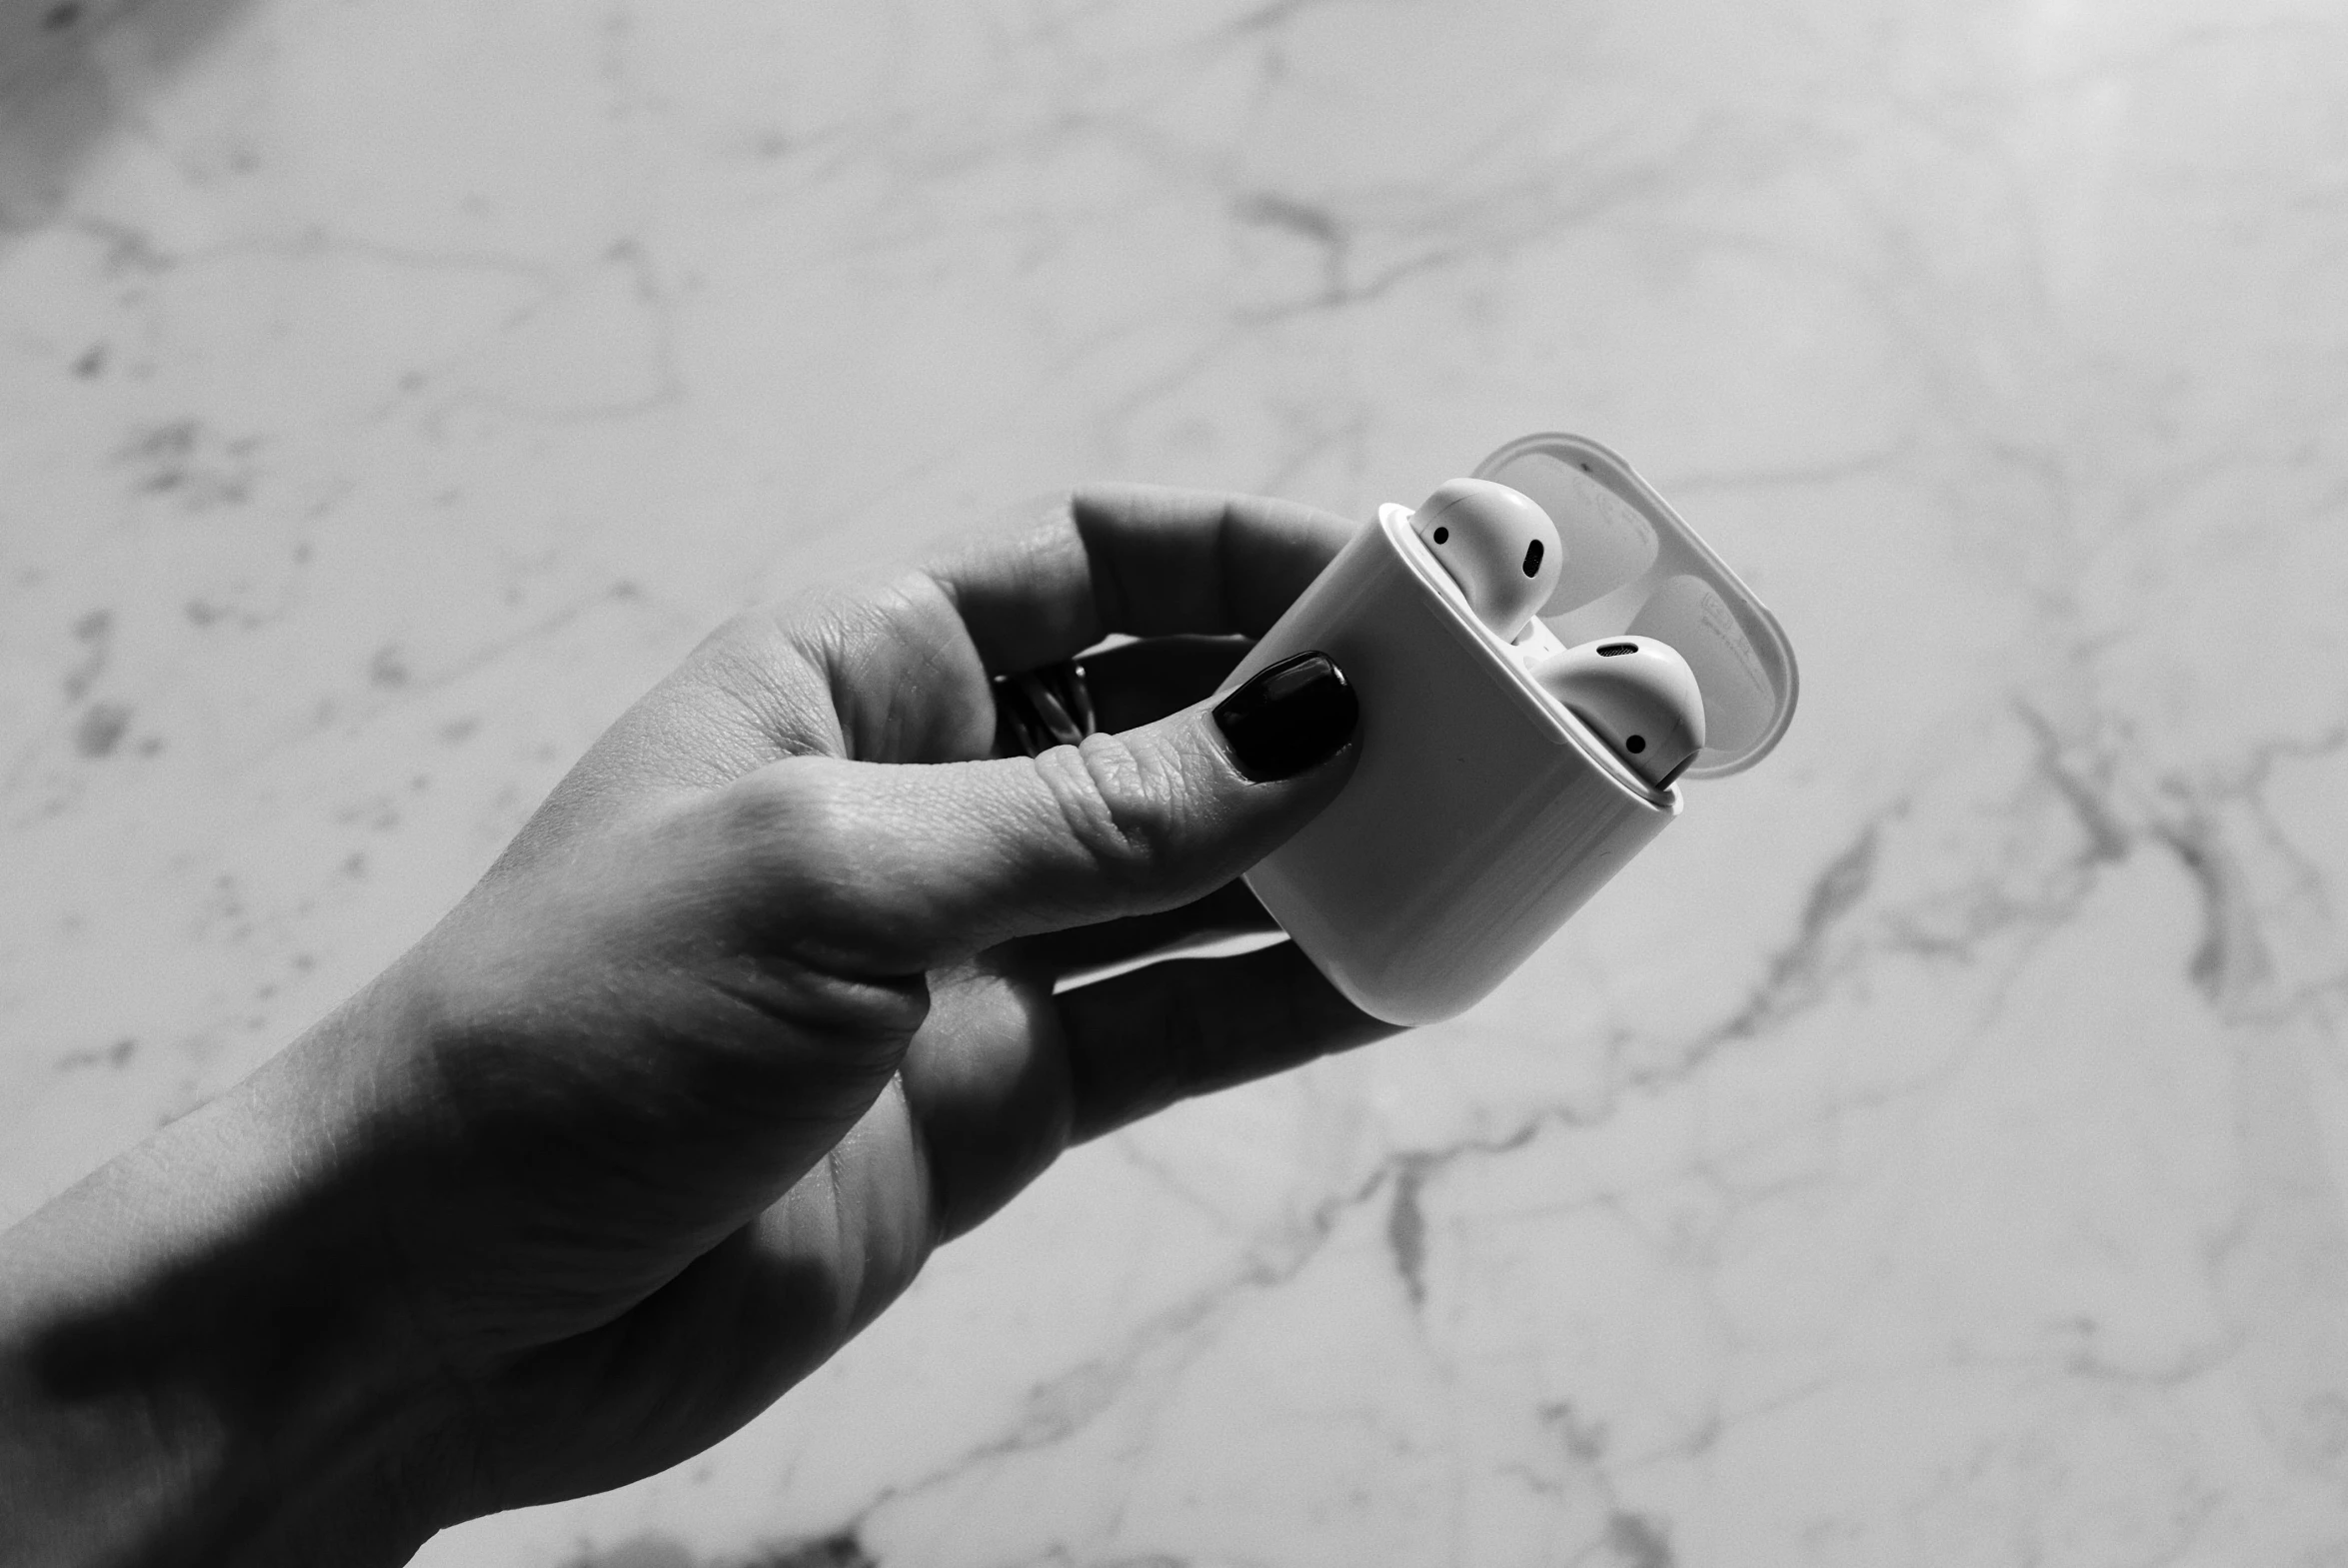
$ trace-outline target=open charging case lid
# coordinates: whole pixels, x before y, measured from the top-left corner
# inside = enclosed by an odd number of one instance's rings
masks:
[[[1710,778],[1738,773],[1764,758],[1785,732],[1797,703],[1798,674],[1790,646],[1773,615],[1629,465],[1598,443],[1565,434],[1538,434],[1516,440],[1485,459],[1472,476],[1505,485],[1538,503],[1555,525],[1565,556],[1559,584],[1539,616],[1566,647],[1612,636],[1644,636],[1668,644],[1686,660],[1703,695],[1707,743],[1681,777]]]

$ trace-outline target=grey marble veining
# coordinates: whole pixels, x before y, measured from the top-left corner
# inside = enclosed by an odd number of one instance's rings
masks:
[[[2348,956],[2337,905],[2348,889],[2348,19],[2329,4],[1757,3],[813,6],[158,0],[0,11],[0,1214],[10,1217],[240,1074],[396,953],[459,894],[582,748],[713,623],[750,600],[906,553],[1036,491],[1093,476],[1265,490],[1366,517],[1537,428],[1585,431],[1633,459],[1779,612],[1803,659],[1804,705],[1782,750],[1753,774],[1692,788],[1689,813],[1501,993],[1457,1022],[1195,1106],[1077,1153],[990,1227],[943,1252],[909,1301],[780,1406],[705,1458],[617,1494],[465,1526],[427,1549],[430,1568],[1332,1564],[1839,1565],[2348,1563]]]

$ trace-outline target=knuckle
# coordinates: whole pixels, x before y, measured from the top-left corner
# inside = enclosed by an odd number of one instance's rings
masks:
[[[764,604],[738,612],[719,625],[704,641],[696,656],[729,669],[748,671],[771,670],[781,652],[789,649],[800,629],[820,611],[809,602],[810,596],[804,593],[792,599]]]
[[[725,792],[722,830],[729,850],[754,854],[771,844],[823,837],[822,826],[837,807],[827,797],[821,779],[808,770],[786,762],[755,771],[741,778]]]
[[[1156,882],[1179,855],[1180,838],[1179,780],[1154,756],[1137,750],[1119,736],[1098,733],[1077,746],[1052,749],[1037,758],[1037,766],[1072,836],[1093,861],[1123,885],[1140,886]]]
[[[772,765],[734,786],[711,852],[726,859],[725,879],[739,892],[734,913],[746,938],[765,950],[791,952],[810,966],[860,974],[902,969],[909,961],[902,928],[907,913],[908,835],[891,829],[858,787],[853,765],[812,757]]]
[[[740,611],[719,626],[705,641],[704,650],[729,662],[764,668],[780,656],[817,659],[849,639],[871,618],[870,596],[836,585],[820,585],[797,590],[783,597]]]
[[[746,776],[725,790],[717,832],[716,851],[750,874],[749,883],[778,891],[791,905],[806,906],[847,896],[858,870],[857,857],[847,850],[854,838],[855,803],[838,770],[822,759],[789,759]]]

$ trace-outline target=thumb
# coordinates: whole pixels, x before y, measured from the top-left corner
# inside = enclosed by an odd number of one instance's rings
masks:
[[[1032,757],[940,765],[883,765],[803,758],[777,763],[740,783],[776,807],[756,812],[774,830],[754,858],[780,875],[760,896],[781,914],[801,950],[853,969],[910,973],[1014,937],[1174,907],[1203,895],[1239,874],[1297,830],[1335,795],[1350,773],[1358,711],[1354,693],[1333,660],[1308,652],[1269,666],[1225,698],[1122,734],[1100,735]]]

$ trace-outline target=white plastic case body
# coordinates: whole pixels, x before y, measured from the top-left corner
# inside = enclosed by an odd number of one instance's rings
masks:
[[[1528,667],[1544,652],[1610,635],[1643,634],[1671,644],[1689,663],[1705,701],[1708,744],[1681,777],[1712,777],[1749,767],[1773,746],[1791,718],[1798,683],[1790,649],[1773,617],[1651,489],[1604,447],[1575,436],[1537,435],[1509,444],[1474,472],[1531,496],[1555,522],[1566,559],[1558,588],[1529,634],[1512,648],[1484,629],[1408,526],[1409,509],[1385,505],[1231,673],[1226,692],[1271,663],[1309,649],[1330,655],[1356,691],[1360,708],[1357,767],[1337,800],[1245,877],[1271,914],[1340,991],[1368,1013],[1400,1024],[1429,1023],[1463,1011],[1504,979],[1681,810],[1679,785],[1655,791],[1531,680]]]

